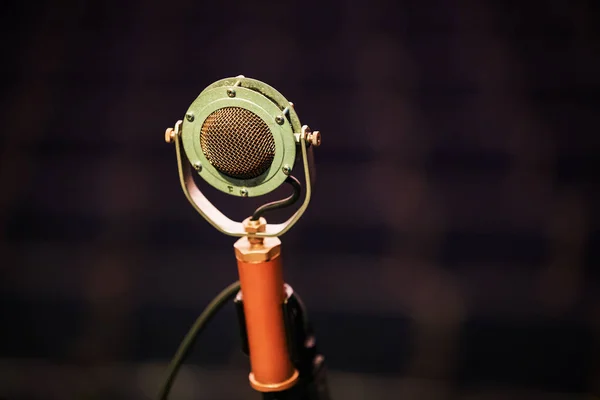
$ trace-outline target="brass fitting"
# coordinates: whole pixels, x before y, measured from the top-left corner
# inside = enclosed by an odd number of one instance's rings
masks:
[[[306,142],[315,147],[317,147],[321,145],[321,135],[320,131],[315,131],[313,132],[307,125],[303,125],[301,135],[305,138]]]
[[[250,236],[253,234],[266,231],[266,220],[262,216],[259,220],[253,221],[249,218],[243,221],[244,230],[250,235],[240,238],[234,245],[235,253],[238,260],[248,263],[259,263],[269,261],[278,257],[281,251],[281,241],[276,237],[262,237]]]
[[[182,122],[183,121],[179,120],[175,123],[175,128],[167,128],[165,132],[164,138],[166,143],[172,143],[174,142],[176,137],[180,134]]]
[[[167,128],[165,132],[165,142],[167,143],[171,143],[173,142],[175,137],[175,133],[173,128]]]
[[[252,234],[258,233],[262,233],[266,231],[266,221],[262,216],[257,220],[253,220],[249,217],[243,221],[243,225],[245,230],[249,235],[248,235],[250,243],[255,244],[259,244],[263,242],[263,238],[261,237],[252,236]]]
[[[307,141],[313,146],[316,147],[320,146],[321,142],[321,136],[320,131],[316,131],[308,133],[307,137]]]

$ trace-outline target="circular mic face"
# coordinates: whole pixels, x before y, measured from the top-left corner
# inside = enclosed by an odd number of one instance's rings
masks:
[[[200,144],[205,157],[214,168],[221,173],[236,179],[254,179],[266,172],[270,167],[275,157],[276,145],[273,135],[267,124],[257,115],[244,108],[231,106],[221,108],[214,111],[207,117],[202,125],[200,133]]]
[[[189,163],[206,182],[217,189],[234,196],[249,197],[264,195],[274,190],[282,184],[293,170],[299,144],[302,127],[292,104],[273,88],[258,80],[238,76],[217,81],[203,90],[190,106],[182,123],[182,143]]]

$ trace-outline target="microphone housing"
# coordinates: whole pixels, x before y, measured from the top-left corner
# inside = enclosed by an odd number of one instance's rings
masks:
[[[300,121],[291,103],[272,87],[257,80],[240,76],[220,80],[207,87],[194,101],[187,111],[181,128],[183,147],[188,158],[198,173],[207,183],[221,191],[234,196],[249,197],[264,195],[278,188],[293,170],[296,159],[299,141],[297,136],[301,131]]]
[[[321,132],[311,130],[307,125],[301,125],[292,103],[288,101],[276,90],[263,82],[241,76],[219,80],[204,89],[190,106],[183,119],[176,122],[174,128],[168,128],[165,133],[165,142],[175,144],[177,163],[181,187],[187,199],[197,212],[219,231],[230,236],[278,237],[284,234],[297,222],[307,208],[311,198],[312,184],[315,174],[312,150],[321,144]],[[260,196],[271,192],[287,180],[294,179],[291,175],[297,157],[302,159],[301,170],[304,174],[305,188],[303,202],[293,215],[283,223],[267,224],[265,231],[248,234],[241,221],[232,220],[215,207],[202,192],[193,178],[198,173],[208,184],[227,194],[242,197]]]

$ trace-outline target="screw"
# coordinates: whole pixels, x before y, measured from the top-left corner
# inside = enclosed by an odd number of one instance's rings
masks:
[[[173,128],[167,128],[165,132],[165,139],[166,143],[172,143],[175,137],[175,133]]]
[[[234,89],[229,88],[228,90],[227,88],[227,93],[228,97],[231,97],[232,98],[236,96],[236,93]]]
[[[186,113],[186,119],[190,122],[192,122],[194,120],[194,116],[193,112],[190,112]]]
[[[280,125],[282,125],[284,122],[284,117],[280,115],[278,115],[275,119],[276,123]]]
[[[282,170],[285,175],[289,175],[291,172],[291,167],[287,164],[283,166]]]
[[[315,131],[310,133],[307,135],[307,141],[312,145],[316,147],[320,146],[321,142],[321,135],[319,131]]]
[[[242,197],[247,197],[248,195],[248,190],[244,188],[240,190],[240,193]]]
[[[193,167],[196,171],[200,172],[202,169],[202,164],[198,161],[194,163],[193,162]]]

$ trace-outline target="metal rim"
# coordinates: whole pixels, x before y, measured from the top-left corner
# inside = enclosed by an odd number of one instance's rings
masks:
[[[187,115],[194,115],[191,119],[184,119],[182,130],[182,139],[184,148],[192,165],[202,165],[197,170],[200,176],[210,184],[225,193],[238,196],[247,197],[258,196],[271,192],[283,183],[287,176],[281,168],[286,165],[293,167],[296,156],[296,144],[293,127],[288,118],[284,118],[283,124],[279,124],[275,121],[276,117],[282,115],[282,109],[262,92],[241,86],[235,86],[219,86],[205,89],[191,105],[187,111]],[[200,144],[200,132],[205,119],[212,113],[218,109],[231,106],[243,108],[255,114],[264,120],[274,138],[277,150],[273,161],[268,170],[256,178],[248,179],[237,179],[227,176],[216,170],[206,158]],[[228,89],[235,89],[235,97],[228,96]]]
[[[281,93],[271,86],[261,81],[243,76],[225,78],[215,82],[208,86],[200,95],[201,96],[205,92],[218,87],[226,87],[234,89],[237,87],[243,87],[262,93],[282,110],[290,105],[290,103]],[[290,107],[289,112],[289,119],[291,122],[294,133],[300,133],[302,128],[299,118],[293,107]]]

